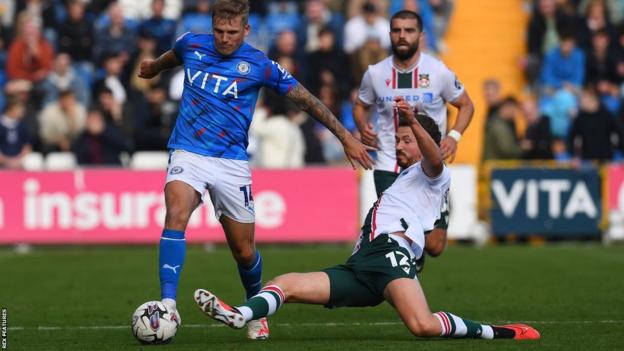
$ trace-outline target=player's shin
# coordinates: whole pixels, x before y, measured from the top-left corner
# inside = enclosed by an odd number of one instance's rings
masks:
[[[440,336],[458,338],[473,338],[491,339],[495,338],[492,326],[482,324],[469,320],[464,319],[447,312],[437,312],[433,314],[438,320],[441,326],[442,331]]]
[[[239,264],[238,269],[239,275],[246,292],[246,298],[249,299],[255,295],[259,292],[262,285],[262,258],[259,251],[256,250],[255,256],[253,261],[250,265],[246,267]]]
[[[256,320],[271,315],[276,312],[285,301],[285,297],[284,293],[280,287],[276,285],[269,285],[261,289],[258,294],[248,299],[244,305],[236,307],[236,308],[244,317],[247,321]]]
[[[159,272],[161,287],[161,298],[175,300],[180,274],[184,264],[186,247],[184,232],[175,230],[164,229],[161,237],[159,251]]]

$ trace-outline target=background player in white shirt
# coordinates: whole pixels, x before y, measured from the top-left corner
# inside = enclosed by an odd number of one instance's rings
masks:
[[[442,139],[440,147],[443,159],[454,160],[459,139],[470,123],[474,112],[473,104],[463,86],[452,72],[439,60],[419,50],[419,44],[423,38],[422,18],[414,11],[402,10],[392,16],[390,34],[393,55],[376,64],[369,67],[362,80],[359,94],[353,109],[354,117],[364,143],[378,148],[374,174],[376,190],[378,196],[394,182],[400,172],[394,150],[394,139],[398,124],[398,116],[394,103],[394,98],[400,96],[415,110],[426,114],[434,119],[442,135],[447,135]],[[438,256],[443,251],[446,244],[446,230],[448,226],[448,206],[446,206],[435,229],[426,237],[426,252],[433,256]],[[457,121],[447,134],[447,101],[458,109]],[[376,126],[369,122],[370,108],[375,107],[378,114]]]
[[[397,102],[397,112],[406,118],[401,122],[396,133],[396,150],[397,158],[403,170],[397,179],[371,209],[353,254],[344,265],[338,265],[318,272],[285,274],[272,280],[259,293],[240,306],[231,307],[206,290],[198,289],[194,297],[201,310],[207,315],[234,328],[243,328],[249,321],[271,315],[284,303],[298,303],[319,304],[330,308],[375,306],[386,300],[395,308],[406,326],[415,335],[421,337],[535,339],[541,338],[539,332],[528,325],[516,324],[497,326],[483,324],[462,318],[447,312],[431,313],[416,274],[414,259],[423,253],[424,231],[432,229],[450,185],[450,174],[443,161],[439,147],[440,135],[438,128],[431,118],[422,114],[416,116],[411,105],[398,97]]]

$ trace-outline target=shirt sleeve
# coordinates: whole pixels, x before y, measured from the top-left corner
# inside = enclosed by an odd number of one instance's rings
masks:
[[[464,91],[464,87],[458,79],[454,72],[453,72],[444,66],[442,74],[443,84],[441,92],[441,95],[446,102],[452,102],[456,100]]]
[[[358,97],[361,101],[368,105],[372,105],[374,102],[376,97],[374,91],[372,78],[369,69],[364,74],[362,80],[359,90]]]
[[[272,60],[268,59],[265,68],[265,81],[264,86],[273,90],[277,93],[281,95],[286,95],[290,91],[296,87],[299,83],[290,73],[276,62]]]
[[[187,44],[189,40],[192,36],[192,32],[186,32],[177,38],[174,44],[173,51],[175,55],[180,62],[184,62],[183,57],[184,59],[184,52],[186,48]]]

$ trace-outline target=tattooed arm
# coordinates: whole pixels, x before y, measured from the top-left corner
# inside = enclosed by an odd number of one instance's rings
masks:
[[[331,131],[341,142],[344,148],[345,154],[355,169],[354,159],[366,169],[372,169],[373,162],[367,150],[374,150],[374,148],[363,145],[350,134],[326,106],[322,103],[305,88],[300,83],[295,88],[288,92],[286,96],[300,108],[315,118]]]

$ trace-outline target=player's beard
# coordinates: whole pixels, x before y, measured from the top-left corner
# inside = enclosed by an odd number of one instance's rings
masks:
[[[411,46],[407,43],[400,42],[395,44],[396,43],[392,43],[391,46],[392,51],[395,57],[402,61],[408,60],[410,58],[417,52],[419,45],[419,39],[417,39]],[[408,50],[403,52],[399,51],[399,44],[407,44],[408,46]]]

